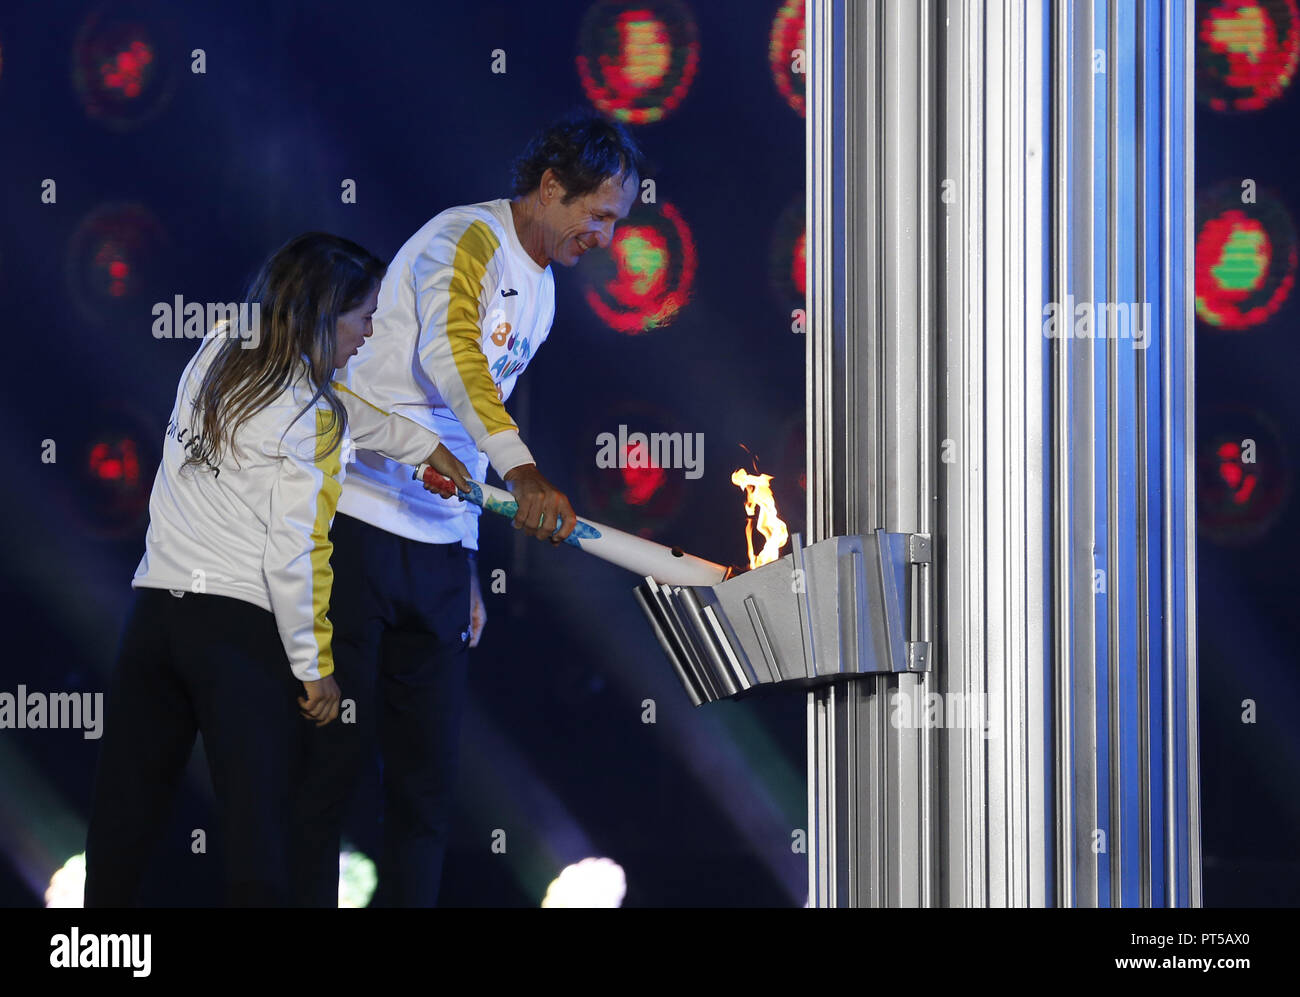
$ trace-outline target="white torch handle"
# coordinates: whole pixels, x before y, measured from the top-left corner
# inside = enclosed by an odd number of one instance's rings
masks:
[[[605,525],[580,518],[574,530],[564,542],[642,576],[648,576],[663,584],[675,585],[708,586],[718,584],[730,576],[732,569]],[[469,491],[460,493],[462,497],[491,512],[513,519],[519,509],[512,493],[471,479]],[[415,478],[427,483],[426,470],[443,480],[436,470],[423,463],[416,469]]]

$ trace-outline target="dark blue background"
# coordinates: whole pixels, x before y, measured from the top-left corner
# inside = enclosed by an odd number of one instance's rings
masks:
[[[1300,309],[1294,287],[1276,316],[1244,332],[1226,332],[1197,321],[1195,383],[1198,438],[1242,428],[1235,412],[1253,409],[1276,434],[1271,441],[1259,434],[1258,461],[1284,464],[1290,487],[1278,516],[1263,534],[1239,543],[1198,535],[1197,566],[1204,879],[1206,904],[1252,906],[1300,904],[1300,744],[1295,720],[1300,714],[1300,619],[1296,606],[1295,565],[1300,562],[1300,509],[1294,500],[1300,394],[1295,389]],[[1196,190],[1201,193],[1226,182],[1239,193],[1244,178],[1256,181],[1257,197],[1276,196],[1294,220],[1299,207],[1295,169],[1300,135],[1300,103],[1294,80],[1281,97],[1257,112],[1217,112],[1198,102],[1196,114]],[[1256,703],[1256,723],[1243,724],[1244,701]],[[1273,247],[1280,267],[1284,246]]]

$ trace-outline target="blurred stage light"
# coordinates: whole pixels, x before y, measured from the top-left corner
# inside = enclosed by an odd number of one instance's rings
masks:
[[[1243,188],[1235,181],[1217,185],[1196,197],[1195,306],[1199,319],[1221,330],[1245,330],[1265,322],[1279,311],[1293,287],[1298,257],[1295,230],[1287,210],[1276,196],[1262,189],[1255,190],[1255,203],[1242,203]]]
[[[654,456],[646,447],[634,445],[633,434],[642,434],[648,441],[650,434],[676,432],[686,442],[687,429],[665,409],[641,402],[623,402],[605,410],[580,438],[584,441],[578,453],[578,478],[585,515],[620,529],[650,538],[674,520],[683,508],[685,487],[685,469],[661,467],[651,461]],[[598,467],[589,448],[606,432],[614,438],[616,457],[621,452],[621,467]],[[693,449],[693,457],[702,459]],[[626,430],[620,436],[620,425]]]
[[[778,90],[787,103],[803,117],[805,113],[805,84],[807,64],[807,56],[805,42],[805,9],[804,0],[785,0],[778,10],[772,24],[769,41],[769,65]],[[796,50],[802,54],[804,72],[796,72],[794,68]]]
[[[1275,524],[1289,494],[1290,478],[1289,458],[1271,421],[1256,409],[1239,406],[1218,406],[1198,417],[1197,467],[1196,472],[1198,521],[1201,534],[1225,546],[1239,546],[1258,540]]]
[[[783,322],[785,329],[789,332],[790,322],[789,313],[795,309],[804,309],[806,300],[806,244],[805,203],[801,195],[787,204],[778,219],[771,241],[769,255],[769,271],[771,285],[784,309]]]
[[[130,130],[156,115],[169,101],[176,82],[175,61],[179,50],[155,4],[129,1],[106,3],[83,20],[73,47],[73,77],[75,88],[89,117],[115,130]]]
[[[1264,107],[1280,97],[1293,80],[1300,60],[1300,17],[1295,0],[1197,0],[1196,92],[1199,99],[1213,109],[1223,111],[1253,111]]]
[[[663,468],[656,466],[633,466],[637,461],[637,446],[627,445],[624,449],[624,459],[629,461],[628,466],[621,469],[624,486],[624,497],[629,504],[635,506],[645,506],[662,487],[666,479],[666,473]]]
[[[687,7],[678,0],[645,0],[636,3],[623,0],[600,0],[587,10],[580,27],[576,67],[586,95],[598,110],[628,125],[660,121],[681,104],[696,74],[699,57],[698,33],[694,19]]]
[[[377,872],[374,863],[362,853],[345,849],[340,855],[339,908],[364,908],[371,902],[377,883]],[[85,862],[84,852],[71,858],[53,874],[45,894],[45,907],[50,908],[82,908],[84,904]]]
[[[68,282],[74,301],[82,315],[92,321],[98,322],[135,316],[142,332],[150,326],[150,309],[141,305],[140,298],[156,280],[163,263],[167,238],[162,226],[148,210],[136,204],[109,204],[96,209],[80,224],[69,244],[66,263]]]
[[[345,849],[340,853],[339,864],[339,908],[364,908],[368,906],[374,894],[377,884],[377,870],[373,861],[359,851]]]
[[[542,908],[616,908],[621,906],[626,894],[626,878],[623,869],[613,860],[606,858],[588,858],[566,867],[550,885],[541,903]]]
[[[625,334],[636,335],[670,324],[692,296],[698,259],[692,234],[680,214],[671,204],[644,205],[637,201],[628,218],[617,227],[609,251],[589,254],[589,262],[581,269],[586,301],[599,318],[612,329]]]
[[[57,466],[62,468],[68,456],[76,461],[71,479],[60,475],[63,494],[74,522],[91,535],[101,539],[116,539],[133,535],[142,524],[147,509],[158,458],[155,434],[161,437],[161,431],[127,404],[101,405],[87,414],[81,439],[59,442]]]
[[[85,863],[85,853],[78,853],[67,860],[51,877],[44,899],[46,908],[58,908],[63,909],[80,908],[84,907]]]
[[[140,480],[139,460],[135,441],[129,437],[117,440],[112,443],[101,441],[92,445],[88,464],[88,468],[92,476],[106,482],[111,482],[129,488],[138,487]]]
[[[794,282],[796,288],[801,294],[806,295],[806,230],[802,230],[799,234],[791,255],[791,278]]]
[[[144,480],[140,470],[140,445],[137,438],[110,430],[95,437],[88,449],[88,453],[81,475],[82,517],[91,532],[106,538],[115,538],[129,533],[140,522],[148,503],[152,482]]]

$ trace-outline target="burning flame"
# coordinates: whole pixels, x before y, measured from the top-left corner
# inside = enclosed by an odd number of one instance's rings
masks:
[[[767,474],[753,475],[739,468],[732,475],[732,482],[746,490],[745,510],[748,517],[746,524],[746,534],[750,569],[757,568],[776,560],[789,537],[787,526],[778,516],[774,497],[770,487],[772,476]],[[762,550],[755,556],[752,539],[755,522],[754,516],[756,509],[758,530],[766,540]]]

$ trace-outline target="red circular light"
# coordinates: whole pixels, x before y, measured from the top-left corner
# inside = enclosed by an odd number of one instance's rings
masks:
[[[1256,191],[1253,203],[1242,203],[1242,189],[1233,182],[1218,185],[1196,196],[1195,307],[1199,319],[1217,329],[1238,331],[1258,326],[1276,314],[1285,302],[1293,286],[1300,257],[1294,227],[1286,209],[1277,197],[1262,189]]]
[[[103,481],[119,482],[126,487],[135,487],[139,482],[139,463],[136,443],[133,439],[125,438],[110,442],[97,442],[92,446],[88,460],[88,468],[91,474]]]
[[[650,209],[638,210],[616,231],[609,251],[596,256],[584,272],[587,288],[585,296],[590,307],[611,329],[630,335],[640,334],[671,323],[693,294],[697,258],[695,244],[689,228],[677,210],[669,203],[661,202],[657,214]]]
[[[1256,111],[1281,97],[1294,78],[1300,59],[1300,17],[1295,0],[1232,0],[1225,2],[1197,0],[1197,97],[1218,111]]]
[[[1198,527],[1201,533],[1220,544],[1239,545],[1252,542],[1265,534],[1276,522],[1289,493],[1290,471],[1288,455],[1272,422],[1257,410],[1241,406],[1219,406],[1198,420],[1203,426],[1197,448],[1196,482]]]
[[[659,466],[633,467],[629,461],[627,466],[620,470],[625,486],[624,499],[629,505],[640,506],[647,504],[664,484],[666,476],[665,470]],[[625,451],[625,459],[630,456],[633,448],[628,446]]]
[[[679,0],[645,0],[632,4],[619,0],[601,0],[589,9],[579,30],[579,53],[575,61],[584,92],[599,110],[622,122],[636,124],[659,121],[681,104],[694,79],[699,59],[698,33],[692,14]]]
[[[771,71],[778,90],[787,103],[803,117],[805,113],[805,72],[798,72],[795,68],[796,53],[802,53],[806,68],[805,27],[805,0],[784,0],[772,24],[769,42],[769,62]]]
[[[67,256],[67,271],[74,301],[88,319],[99,321],[118,315],[146,291],[165,261],[166,234],[155,217],[141,206],[128,204],[110,204],[97,209],[80,224],[69,245]]]
[[[77,459],[69,465],[73,478],[62,482],[61,501],[67,502],[69,518],[95,537],[113,539],[135,534],[141,524],[149,502],[152,483],[151,469],[156,466],[157,449],[149,443],[155,431],[152,418],[147,418],[130,402],[99,405],[86,413],[84,434],[68,442]]]
[[[613,455],[618,458],[619,467],[606,466],[611,462],[600,457],[594,462],[589,443],[575,453],[582,513],[614,527],[650,537],[677,519],[684,505],[685,488],[697,479],[687,477],[687,468],[672,466],[674,456],[685,456],[684,451],[656,446],[655,439],[674,432],[684,443],[689,427],[684,427],[677,416],[660,407],[640,402],[620,402],[606,409],[578,437],[595,443],[599,451],[605,452],[607,438],[614,438]],[[692,450],[693,459],[702,461],[702,454]],[[665,451],[673,456],[663,460]]]
[[[115,130],[124,131],[136,127],[154,116],[168,103],[175,85],[177,57],[173,54],[179,50],[169,28],[153,6],[140,0],[121,0],[110,5],[106,4],[86,17],[79,30],[73,48],[73,82],[88,116]]]

